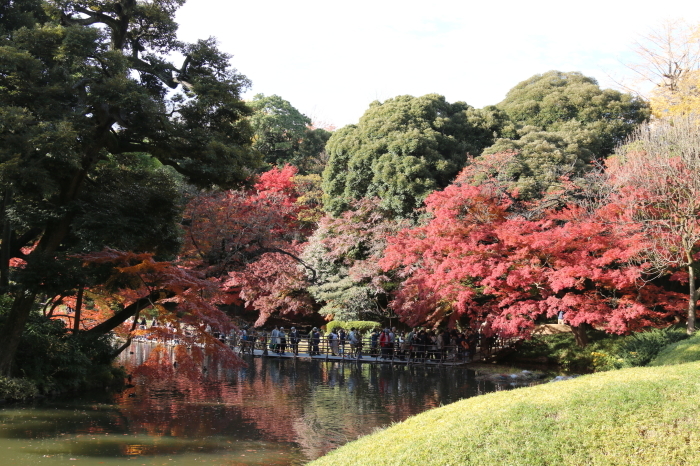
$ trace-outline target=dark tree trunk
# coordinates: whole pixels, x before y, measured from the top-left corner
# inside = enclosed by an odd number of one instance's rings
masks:
[[[38,294],[36,290],[24,288],[17,291],[16,297],[3,327],[0,331],[0,375],[7,375],[11,373],[14,357],[18,347],[21,335]],[[109,134],[110,127],[114,124],[114,120],[110,118],[95,130],[95,144],[87,149],[83,158],[82,169],[76,171],[73,175],[62,187],[56,203],[59,207],[68,205],[76,199],[87,176],[88,171],[96,162]],[[53,254],[60,246],[69,232],[76,213],[69,213],[60,218],[48,221],[45,229],[35,249],[37,254]]]
[[[36,293],[29,292],[20,295],[16,297],[4,325],[0,330],[0,376],[4,376],[9,377],[11,374],[14,357],[20,341],[21,336],[35,301]]]
[[[76,305],[74,315],[74,319],[73,334],[76,335],[79,331],[79,327],[81,316],[84,289],[82,285],[79,285],[76,301]]]
[[[578,326],[572,326],[572,331],[574,335],[575,339],[577,345],[582,348],[587,346],[589,342],[587,331],[590,327],[588,323],[583,323]]]
[[[696,318],[696,313],[698,298],[698,290],[696,287],[696,279],[694,266],[694,262],[691,255],[688,257],[690,265],[688,266],[689,294],[687,328],[687,334],[691,335],[695,332]]]

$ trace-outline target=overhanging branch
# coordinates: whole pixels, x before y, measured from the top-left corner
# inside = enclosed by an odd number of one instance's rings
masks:
[[[164,298],[170,298],[176,295],[173,291],[157,290],[144,297],[140,298],[120,311],[110,318],[98,325],[86,331],[89,334],[106,334],[132,317],[142,310],[153,305],[155,301]]]

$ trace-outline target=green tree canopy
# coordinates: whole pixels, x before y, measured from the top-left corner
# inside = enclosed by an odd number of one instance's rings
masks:
[[[530,78],[516,85],[497,107],[506,113],[512,122],[509,131],[502,131],[502,137],[483,152],[490,154],[511,150],[519,152],[518,169],[513,170],[517,185],[526,195],[537,195],[556,182],[558,176],[565,173],[579,175],[585,171],[593,160],[599,160],[613,153],[615,147],[627,137],[635,127],[650,116],[649,104],[636,97],[610,89],[601,89],[595,79],[573,72],[550,71]]]
[[[13,284],[14,303],[0,334],[0,374],[8,373],[21,330],[42,289],[27,282],[8,280],[8,261],[17,256],[27,261],[22,276],[41,275],[46,265],[71,250],[97,249],[107,245],[169,253],[177,247],[175,220],[178,216],[177,176],[200,187],[230,187],[247,180],[261,161],[250,146],[252,133],[245,117],[251,112],[239,96],[250,82],[229,65],[230,56],[218,51],[214,38],[187,44],[177,40],[174,15],[183,0],[154,0],[149,2],[92,0],[49,0],[42,2],[13,2],[3,7],[12,14],[0,16],[0,187],[3,195],[1,218],[3,226],[1,267],[4,285]],[[185,58],[176,66],[170,57],[179,54]],[[106,228],[105,220],[122,228]],[[157,236],[164,238],[162,247],[157,246]],[[20,249],[31,245],[31,253]]]
[[[266,96],[258,93],[249,104],[255,112],[249,117],[254,133],[254,140],[253,147],[264,155],[264,161],[271,165],[281,166],[292,161],[294,152],[298,149],[300,142],[304,136],[306,128],[311,124],[310,118],[300,112],[287,101],[277,95]]]
[[[32,27],[37,21],[42,23],[45,19],[45,14],[42,7],[42,0],[23,0],[21,1],[5,1],[0,4],[0,18],[3,18],[0,22],[0,37],[5,38],[14,31],[22,27]]]
[[[463,166],[468,154],[480,154],[483,148],[493,144],[495,131],[499,131],[506,118],[501,111],[493,107],[478,111],[464,102],[448,103],[443,96],[432,94],[419,97],[401,96],[382,102],[374,101],[357,124],[344,127],[333,133],[326,147],[329,159],[323,174],[324,205],[327,211],[337,215],[346,210],[352,201],[367,197],[380,197],[383,207],[403,216],[407,216],[420,205],[423,199],[434,189],[446,187]]]
[[[264,161],[270,166],[282,166],[286,164],[291,164],[298,168],[301,174],[318,173],[323,169],[323,162],[321,155],[324,151],[326,143],[331,133],[321,128],[313,128],[311,119],[292,106],[291,103],[277,95],[266,96],[258,93],[249,104],[255,112],[248,118],[254,132],[253,147],[264,155]]]
[[[300,175],[309,175],[313,174],[320,175],[323,171],[326,165],[328,157],[325,147],[332,134],[332,132],[324,128],[306,128],[305,134],[299,145],[292,160],[292,164],[298,167]]]

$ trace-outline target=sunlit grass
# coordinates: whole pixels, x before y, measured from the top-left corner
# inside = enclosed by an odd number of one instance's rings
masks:
[[[350,465],[456,465],[660,465],[699,465],[700,417],[697,410],[697,401],[700,394],[700,362],[680,365],[650,368],[634,368],[588,375],[567,381],[490,394],[468,399],[420,414],[390,428],[360,439],[336,450],[310,464],[315,466]]]
[[[688,339],[664,347],[654,359],[648,364],[651,366],[659,366],[680,364],[689,362],[700,361],[700,333]]]

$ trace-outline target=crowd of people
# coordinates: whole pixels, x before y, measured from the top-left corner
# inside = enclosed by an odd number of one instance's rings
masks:
[[[447,360],[468,361],[475,353],[478,347],[490,346],[489,339],[481,338],[478,332],[470,331],[424,329],[420,328],[405,331],[394,328],[376,329],[363,335],[355,327],[347,331],[341,327],[325,333],[315,326],[309,332],[302,332],[293,327],[287,331],[284,327],[275,327],[271,330],[246,328],[242,328],[234,345],[239,347],[241,352],[252,352],[255,348],[282,355],[288,353],[298,355],[301,347],[302,352],[315,356],[324,354],[360,359],[364,357],[371,357],[385,359],[402,359],[443,361]]]
[[[484,338],[479,332],[470,330],[463,331],[444,329],[440,330],[419,328],[408,330],[399,330],[395,327],[381,329],[377,328],[364,333],[353,327],[348,331],[342,328],[336,328],[329,332],[324,332],[315,326],[307,332],[299,330],[293,326],[288,330],[281,326],[275,326],[272,330],[243,327],[229,335],[220,334],[207,326],[207,332],[237,348],[240,352],[253,354],[253,349],[260,349],[266,354],[270,352],[281,355],[288,353],[298,355],[302,352],[312,356],[327,355],[361,359],[365,357],[388,359],[436,361],[469,361],[479,348],[483,351],[490,350],[494,343],[494,338]],[[139,323],[141,329],[148,329],[149,325],[143,317]],[[156,327],[162,325],[154,318],[149,327]]]

